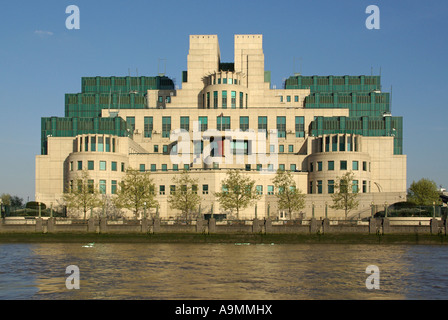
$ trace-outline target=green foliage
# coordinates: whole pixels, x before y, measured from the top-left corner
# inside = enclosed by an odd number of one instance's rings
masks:
[[[82,170],[80,174],[77,175],[76,180],[75,178],[76,183],[71,190],[66,190],[63,196],[63,200],[68,209],[72,209],[79,210],[83,212],[84,221],[86,218],[87,212],[93,210],[94,208],[101,207],[103,203],[100,197],[99,191],[97,187],[90,183],[90,179],[89,174],[87,170]]]
[[[190,177],[188,171],[184,170],[179,176],[174,176],[172,180],[175,186],[175,190],[172,190],[168,199],[171,209],[177,209],[181,211],[183,218],[187,219],[191,219],[192,212],[196,211],[201,201],[201,197],[197,193],[198,179],[194,179]]]
[[[345,210],[345,217],[347,220],[348,213],[352,210],[358,208],[359,202],[357,199],[358,193],[353,191],[353,179],[354,175],[352,172],[348,172],[341,177],[338,177],[337,181],[335,185],[335,192],[332,196],[333,203],[330,207],[334,209],[341,210]]]
[[[434,204],[441,204],[440,195],[436,183],[433,181],[425,178],[421,178],[418,182],[413,181],[408,191],[408,201],[417,205],[429,206]]]
[[[274,179],[273,180],[274,185],[277,190],[279,190],[276,195],[278,201],[278,205],[279,209],[283,210],[287,210],[291,218],[293,217],[293,213],[300,210],[305,207],[305,195],[298,189],[297,189],[295,181],[293,180],[291,172],[282,170],[278,170]]]
[[[223,209],[228,210],[232,212],[236,211],[237,219],[239,219],[239,213],[261,197],[261,196],[256,193],[255,185],[255,181],[251,179],[246,175],[241,173],[240,170],[231,170],[227,173],[227,177],[222,182],[222,191],[214,193]]]
[[[154,189],[155,187],[150,176],[149,172],[141,172],[135,169],[130,168],[126,171],[126,175],[120,184],[120,188],[117,192],[117,196],[114,201],[115,205],[120,208],[124,208],[132,211],[137,219],[140,213],[140,212],[146,208],[155,208],[159,203],[155,200]]]

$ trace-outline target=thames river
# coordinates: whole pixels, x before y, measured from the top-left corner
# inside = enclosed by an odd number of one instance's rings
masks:
[[[355,245],[291,244],[200,244],[86,243],[48,243],[34,244],[0,244],[0,299],[64,300],[83,299],[180,299],[281,300],[351,299],[355,300],[386,299],[448,299],[448,247],[433,245]],[[366,273],[366,268],[372,265],[377,266],[378,270],[376,281],[380,288],[367,289],[366,281],[370,274]],[[67,266],[76,266],[79,271],[79,289],[73,288],[75,273],[70,273]]]

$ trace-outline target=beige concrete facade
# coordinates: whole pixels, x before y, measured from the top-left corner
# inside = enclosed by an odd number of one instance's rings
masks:
[[[406,197],[406,156],[393,154],[393,138],[338,134],[313,137],[307,129],[316,116],[330,117],[349,116],[349,109],[304,109],[304,98],[311,93],[309,89],[272,89],[269,82],[265,81],[264,58],[261,35],[235,35],[234,70],[220,70],[220,53],[217,35],[191,35],[188,57],[188,76],[163,109],[156,108],[159,91],[148,90],[148,105],[146,109],[130,109],[110,110],[124,119],[134,117],[135,126],[132,138],[92,134],[66,138],[48,137],[48,154],[36,156],[36,200],[48,204],[61,204],[62,192],[72,184],[81,169],[88,169],[90,176],[106,196],[112,196],[128,168],[150,171],[156,185],[157,199],[160,205],[159,213],[162,218],[175,217],[179,213],[170,209],[167,201],[173,177],[187,166],[193,178],[199,179],[198,192],[202,196],[201,213],[224,213],[212,194],[220,190],[228,168],[241,168],[254,179],[262,192],[261,200],[240,214],[240,218],[268,217],[291,218],[278,210],[272,180],[278,167],[291,171],[298,187],[307,194],[306,207],[292,218],[305,217],[344,217],[344,212],[330,209],[331,199],[331,183],[347,171],[354,172],[358,187],[360,206],[349,215],[369,216],[372,202],[376,205],[404,201]],[[109,117],[109,110],[103,108],[102,117]],[[332,148],[332,139],[337,139],[337,149]],[[186,130],[180,135],[176,135],[177,128]],[[339,149],[339,141],[344,141],[344,150]],[[208,151],[211,146],[216,147],[214,155]],[[241,155],[233,154],[236,149],[243,151]],[[202,140],[202,153],[198,150]],[[278,136],[277,129],[283,133]]]

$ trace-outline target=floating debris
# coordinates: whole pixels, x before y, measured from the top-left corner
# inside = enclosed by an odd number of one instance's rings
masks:
[[[88,244],[81,247],[93,247],[94,245],[94,243],[90,243]]]

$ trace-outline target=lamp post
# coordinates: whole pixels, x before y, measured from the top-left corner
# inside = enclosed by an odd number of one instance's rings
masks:
[[[371,218],[375,217],[374,216],[374,203],[372,200],[371,205]]]
[[[388,204],[389,203],[385,202],[385,217],[388,217]]]
[[[42,203],[38,202],[38,206],[39,210],[38,208],[39,212],[39,216],[37,217],[41,218],[41,204]]]
[[[146,202],[144,202],[144,219],[146,219]]]

